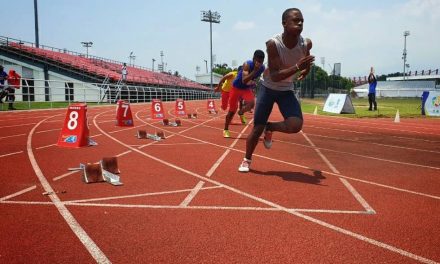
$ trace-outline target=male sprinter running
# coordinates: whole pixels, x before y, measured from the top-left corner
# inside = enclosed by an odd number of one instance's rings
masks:
[[[297,133],[302,129],[303,121],[301,109],[293,91],[293,86],[295,81],[304,79],[310,70],[315,57],[310,55],[312,44],[311,39],[304,39],[301,35],[303,28],[304,19],[300,10],[296,8],[291,8],[284,11],[282,15],[282,24],[284,29],[283,33],[276,35],[266,42],[268,57],[268,70],[264,72],[263,81],[260,85],[254,117],[254,126],[246,141],[246,154],[238,169],[241,172],[249,172],[252,156],[262,133],[265,132],[264,140],[264,144],[266,148],[272,147],[272,133],[276,131],[284,133]],[[274,104],[276,102],[285,120],[277,122],[268,122]]]
[[[246,124],[244,113],[251,110],[254,106],[254,95],[251,88],[252,88],[256,81],[261,75],[264,71],[265,68],[263,64],[265,56],[264,52],[260,50],[256,50],[254,53],[253,59],[245,62],[241,71],[239,71],[236,78],[233,83],[233,86],[230,92],[229,103],[229,110],[226,116],[225,120],[225,124],[223,134],[225,138],[230,138],[229,126],[233,117],[237,110],[240,98],[244,99],[244,104],[238,113],[243,124]]]

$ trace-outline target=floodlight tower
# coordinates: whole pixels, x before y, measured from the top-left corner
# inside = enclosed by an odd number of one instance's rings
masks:
[[[406,30],[408,31],[404,31],[403,35],[404,37],[404,44],[403,57],[402,57],[404,66],[403,69],[403,80],[405,80],[406,76],[406,65],[407,67],[406,59],[407,55],[406,44],[406,37],[410,35],[410,31]]]
[[[133,51],[131,51],[129,56],[129,60],[131,65],[134,66],[134,62],[136,57],[137,56],[133,55]]]
[[[82,42],[80,43],[84,46],[82,47],[86,47],[86,56],[88,59],[88,48],[91,47],[92,47],[93,43],[94,42]]]
[[[213,12],[210,10],[208,11],[201,11],[201,21],[210,23],[210,65],[211,75],[210,88],[213,89],[213,75],[212,68],[213,64],[212,47],[212,23],[220,23],[220,14],[217,12]]]
[[[156,60],[153,58],[152,59],[152,70],[154,73],[154,64]]]

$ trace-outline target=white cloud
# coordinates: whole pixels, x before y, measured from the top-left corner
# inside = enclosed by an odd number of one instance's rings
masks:
[[[234,30],[243,31],[253,29],[255,27],[255,23],[251,21],[239,21],[233,26]]]

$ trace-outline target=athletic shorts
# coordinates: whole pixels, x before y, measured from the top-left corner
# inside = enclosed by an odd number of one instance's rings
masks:
[[[234,87],[233,87],[230,92],[229,97],[229,111],[232,112],[236,112],[238,108],[238,104],[241,97],[245,102],[253,102],[255,97],[254,96],[254,95],[250,89],[238,89]]]
[[[221,109],[226,110],[228,108],[229,96],[230,92],[228,92],[222,91],[221,94]]]
[[[255,112],[254,115],[254,125],[266,125],[273,108],[274,103],[277,103],[279,109],[284,118],[295,117],[303,119],[301,107],[295,96],[293,91],[279,91],[273,90],[264,86],[265,85],[260,84],[259,87]]]

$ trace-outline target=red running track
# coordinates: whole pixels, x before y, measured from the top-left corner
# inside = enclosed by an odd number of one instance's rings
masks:
[[[115,106],[90,107],[88,111],[91,135],[99,146],[72,149],[56,147],[56,143],[65,115],[65,109],[36,111],[0,112],[0,235],[0,263],[7,263],[310,263],[440,263],[440,177],[440,119],[401,119],[401,123],[394,123],[392,119],[358,119],[305,115],[303,132],[291,135],[275,133],[273,149],[267,150],[260,144],[255,152],[251,172],[247,174],[238,173],[237,168],[244,155],[245,139],[252,126],[235,123],[231,127],[232,139],[221,137],[225,113],[211,115],[206,112],[206,101],[190,101],[185,103],[189,112],[198,112],[198,119],[182,119],[182,127],[163,127],[159,122],[150,119],[150,104],[131,104],[135,124],[133,128],[114,127]],[[95,162],[106,156],[117,156],[124,186],[116,187],[105,183],[85,185],[80,179],[80,173],[66,171],[80,163]],[[158,142],[134,138],[137,129],[145,129],[150,133],[163,129],[168,139]],[[164,103],[168,117],[173,118],[174,103]],[[272,120],[281,119],[276,110],[271,116]],[[51,196],[42,194],[53,190]]]

